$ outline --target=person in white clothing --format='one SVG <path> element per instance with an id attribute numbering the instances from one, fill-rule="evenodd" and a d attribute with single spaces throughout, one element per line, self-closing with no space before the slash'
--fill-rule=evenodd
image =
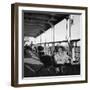
<path id="1" fill-rule="evenodd" d="M 70 61 L 68 60 L 72 59 L 68 56 L 66 51 L 64 47 L 63 46 L 60 46 L 56 47 L 56 52 L 54 56 L 55 62 L 57 65 L 56 71 L 63 73 L 61 72 L 63 72 L 63 68 L 65 63 L 70 63 Z"/>

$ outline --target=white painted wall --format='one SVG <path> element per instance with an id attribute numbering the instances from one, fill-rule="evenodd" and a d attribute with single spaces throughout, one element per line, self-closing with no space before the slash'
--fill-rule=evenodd
<path id="1" fill-rule="evenodd" d="M 11 3 L 18 2 L 34 3 L 47 4 L 56 4 L 61 5 L 59 4 L 65 5 L 69 5 L 84 6 L 88 6 L 90 10 L 90 8 L 89 4 L 90 6 L 89 0 L 1 0 L 0 3 L 0 90 L 17 90 L 15 89 L 21 90 L 25 90 L 23 89 L 28 90 L 73 90 L 71 89 L 76 90 L 89 90 L 90 86 L 90 77 L 89 77 L 89 83 L 85 84 L 77 84 L 67 85 L 63 85 L 47 86 L 31 87 L 18 88 L 14 88 L 10 86 L 11 70 L 10 71 L 11 67 Z M 90 20 L 90 11 L 89 13 L 88 17 L 89 16 L 88 20 Z M 90 34 L 90 27 L 89 27 L 88 32 L 89 35 Z M 90 76 L 90 71 L 89 69 L 88 77 L 89 75 Z M 87 36 L 89 36 L 88 39 L 89 37 L 90 39 L 90 35 Z M 89 56 L 89 60 L 90 59 L 90 55 Z M 90 62 L 90 60 L 88 62 L 89 64 Z M 90 54 L 90 51 L 90 50 L 87 51 L 89 51 Z M 90 44 L 90 42 L 88 43 L 89 44 Z M 90 48 L 90 47 L 88 48 L 89 49 L 90 49 Z M 90 64 L 89 67 L 90 68 Z M 90 24 L 90 21 L 89 22 Z"/>

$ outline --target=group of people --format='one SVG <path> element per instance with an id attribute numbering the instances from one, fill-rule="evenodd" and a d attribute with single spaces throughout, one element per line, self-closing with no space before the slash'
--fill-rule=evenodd
<path id="1" fill-rule="evenodd" d="M 40 62 L 44 63 L 43 64 L 45 69 L 48 69 L 46 70 L 50 72 L 50 69 L 53 68 L 55 72 L 55 74 L 63 74 L 64 72 L 65 64 L 70 64 L 71 62 L 71 58 L 68 54 L 68 52 L 64 46 L 53 46 L 53 51 L 52 49 L 51 51 L 52 48 L 50 47 L 46 48 L 48 47 L 38 46 L 37 47 L 34 45 L 30 45 L 32 46 L 25 46 L 24 49 L 24 57 L 27 56 L 25 57 L 29 56 L 29 58 L 33 58 L 38 60 L 39 58 Z"/>

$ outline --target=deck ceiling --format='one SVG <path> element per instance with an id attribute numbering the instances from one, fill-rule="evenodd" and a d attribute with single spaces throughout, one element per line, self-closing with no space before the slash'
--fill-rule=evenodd
<path id="1" fill-rule="evenodd" d="M 69 14 L 63 13 L 57 13 L 53 12 L 55 13 L 51 12 L 34 12 L 36 11 L 32 12 L 33 11 L 29 12 L 31 11 L 27 12 L 24 12 L 24 36 L 36 37 L 43 33 L 50 28 L 51 28 L 51 24 L 55 25 L 56 24 L 63 20 L 65 18 L 69 16 Z"/>

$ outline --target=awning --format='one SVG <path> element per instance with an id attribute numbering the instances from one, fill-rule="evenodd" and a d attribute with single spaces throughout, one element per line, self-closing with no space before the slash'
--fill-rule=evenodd
<path id="1" fill-rule="evenodd" d="M 33 11 L 25 11 L 24 14 L 24 36 L 36 37 L 43 33 L 50 28 L 51 28 L 51 24 L 54 25 L 58 23 L 64 19 L 65 18 L 69 16 L 70 15 L 66 13 L 54 12 L 47 12 Z"/>

